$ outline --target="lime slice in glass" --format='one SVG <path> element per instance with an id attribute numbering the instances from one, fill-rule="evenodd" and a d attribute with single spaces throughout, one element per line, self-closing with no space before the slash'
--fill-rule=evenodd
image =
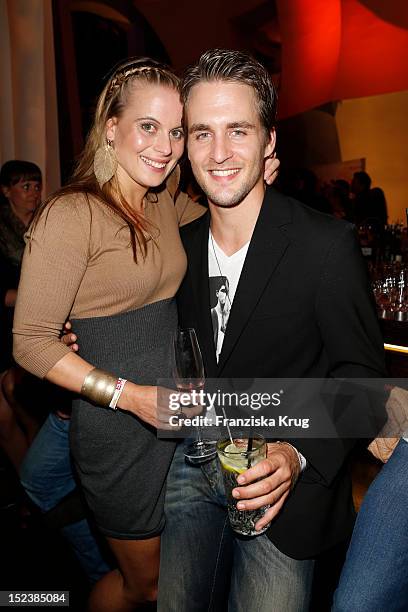
<path id="1" fill-rule="evenodd" d="M 247 459 L 241 454 L 243 449 L 238 447 L 234 444 L 230 444 L 223 449 L 224 453 L 229 455 L 228 456 L 222 455 L 219 456 L 222 466 L 225 470 L 237 473 L 243 473 L 247 468 Z"/>

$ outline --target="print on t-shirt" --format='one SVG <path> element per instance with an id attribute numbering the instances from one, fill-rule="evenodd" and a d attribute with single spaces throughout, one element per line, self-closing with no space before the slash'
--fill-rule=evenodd
<path id="1" fill-rule="evenodd" d="M 213 326 L 214 344 L 216 351 L 216 358 L 218 362 L 222 347 L 231 308 L 231 304 L 229 296 L 229 282 L 227 276 L 210 276 L 209 281 L 210 301 L 212 325 Z"/>

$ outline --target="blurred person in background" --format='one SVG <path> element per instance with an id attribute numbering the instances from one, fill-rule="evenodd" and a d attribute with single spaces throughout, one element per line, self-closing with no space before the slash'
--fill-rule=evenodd
<path id="1" fill-rule="evenodd" d="M 68 494 L 75 489 L 75 481 L 71 470 L 68 440 L 69 418 L 63 408 L 62 396 L 15 364 L 12 358 L 12 323 L 22 260 L 25 244 L 24 236 L 41 201 L 42 187 L 41 169 L 31 161 L 11 160 L 3 165 L 0 172 L 0 182 L 3 198 L 0 207 L 0 259 L 2 312 L 1 329 L 2 342 L 1 361 L 0 415 L 0 445 L 22 479 L 22 484 L 32 502 L 43 512 L 49 512 Z M 103 560 L 86 518 L 72 522 L 64 511 L 64 518 L 69 522 L 62 527 L 62 532 L 72 547 L 90 581 L 94 582 L 110 569 Z M 30 514 L 24 500 L 20 512 L 26 517 Z M 41 428 L 41 424 L 48 411 L 47 406 L 60 409 L 56 412 L 50 412 Z M 65 447 L 60 444 L 61 438 L 66 440 Z"/>
<path id="2" fill-rule="evenodd" d="M 32 502 L 43 512 L 49 511 L 76 487 L 71 469 L 68 442 L 68 424 L 62 403 L 62 394 L 58 394 L 47 384 L 43 383 L 18 366 L 12 358 L 12 325 L 22 260 L 25 244 L 24 236 L 41 201 L 42 187 L 42 176 L 40 168 L 32 162 L 20 160 L 9 160 L 0 169 L 1 200 L 0 205 L 0 326 L 1 341 L 0 364 L 0 445 L 16 471 L 22 478 L 22 484 Z M 68 523 L 62 527 L 62 532 L 69 542 L 90 581 L 94 582 L 110 569 L 102 558 L 97 544 L 86 519 L 73 522 L 64 513 Z M 4 492 L 5 500 L 13 503 L 20 513 L 21 526 L 27 526 L 26 520 L 34 509 L 13 486 L 11 490 Z M 60 448 L 61 430 L 66 430 L 66 446 Z M 49 407 L 63 409 L 50 413 L 41 427 Z"/>
<path id="3" fill-rule="evenodd" d="M 319 192 L 319 183 L 318 178 L 312 170 L 305 168 L 299 168 L 295 173 L 293 177 L 293 192 L 289 194 L 296 199 L 302 202 L 311 208 L 327 214 L 332 214 L 330 203 L 326 197 Z"/>
<path id="4" fill-rule="evenodd" d="M 383 189 L 376 187 L 371 189 L 370 193 L 371 207 L 371 215 L 378 219 L 382 225 L 382 229 L 387 223 L 388 219 L 387 205 L 385 195 Z"/>
<path id="5" fill-rule="evenodd" d="M 28 384 L 27 373 L 15 364 L 12 358 L 12 323 L 20 274 L 21 263 L 25 245 L 24 235 L 41 200 L 42 184 L 42 177 L 40 168 L 32 162 L 20 160 L 10 160 L 3 164 L 0 171 L 1 200 L 0 205 L 0 300 L 1 323 L 0 382 L 0 445 L 17 472 L 28 448 L 40 425 L 40 419 L 32 415 L 29 410 L 29 402 L 24 401 L 22 380 Z"/>
<path id="6" fill-rule="evenodd" d="M 369 487 L 358 514 L 352 537 L 333 602 L 332 612 L 347 612 L 351 611 L 362 612 L 399 612 L 408 609 L 408 486 L 408 430 L 396 447 L 390 458 Z"/>
<path id="7" fill-rule="evenodd" d="M 355 222 L 358 226 L 362 224 L 373 225 L 380 233 L 387 223 L 388 214 L 387 211 L 387 206 L 384 193 L 380 188 L 371 189 L 371 185 L 372 181 L 370 176 L 364 171 L 360 171 L 354 173 L 351 185 L 351 191 L 354 195 L 354 210 Z"/>
<path id="8" fill-rule="evenodd" d="M 350 185 L 346 180 L 342 179 L 332 180 L 330 185 L 328 185 L 326 191 L 328 200 L 330 204 L 333 215 L 337 218 L 343 219 L 352 222 L 353 220 L 352 202 L 350 198 Z"/>

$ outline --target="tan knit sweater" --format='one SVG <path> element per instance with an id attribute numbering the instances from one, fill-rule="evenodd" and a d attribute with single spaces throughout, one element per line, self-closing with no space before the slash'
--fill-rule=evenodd
<path id="1" fill-rule="evenodd" d="M 153 223 L 152 230 L 153 240 L 149 240 L 146 259 L 139 254 L 137 263 L 134 262 L 129 230 L 118 216 L 96 199 L 87 200 L 83 194 L 62 197 L 46 209 L 28 241 L 24 255 L 14 321 L 14 357 L 22 367 L 42 378 L 69 350 L 59 339 L 63 324 L 68 319 L 108 316 L 133 310 L 154 302 L 173 297 L 177 291 L 186 270 L 186 258 L 179 235 L 179 226 L 191 222 L 206 211 L 181 192 L 174 206 L 175 174 L 168 181 L 166 187 L 159 195 L 157 203 L 146 202 L 145 215 Z"/>

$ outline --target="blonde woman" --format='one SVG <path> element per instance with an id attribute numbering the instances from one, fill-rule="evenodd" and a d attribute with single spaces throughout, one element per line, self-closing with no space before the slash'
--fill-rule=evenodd
<path id="1" fill-rule="evenodd" d="M 38 214 L 31 229 L 24 259 L 14 326 L 15 358 L 24 368 L 80 395 L 73 405 L 70 434 L 72 454 L 87 501 L 117 560 L 118 568 L 104 576 L 95 586 L 90 596 L 90 610 L 100 612 L 116 610 L 127 611 L 156 598 L 159 557 L 160 533 L 164 525 L 163 505 L 165 480 L 174 450 L 173 442 L 156 439 L 156 380 L 169 375 L 169 339 L 178 322 L 174 296 L 186 271 L 186 258 L 179 236 L 179 226 L 198 218 L 204 210 L 182 193 L 174 202 L 178 181 L 177 163 L 183 152 L 184 140 L 178 79 L 168 68 L 152 60 L 143 58 L 126 62 L 116 70 L 99 97 L 93 126 L 71 183 L 48 200 Z M 60 330 L 68 317 L 80 339 L 81 357 L 59 341 Z"/>

